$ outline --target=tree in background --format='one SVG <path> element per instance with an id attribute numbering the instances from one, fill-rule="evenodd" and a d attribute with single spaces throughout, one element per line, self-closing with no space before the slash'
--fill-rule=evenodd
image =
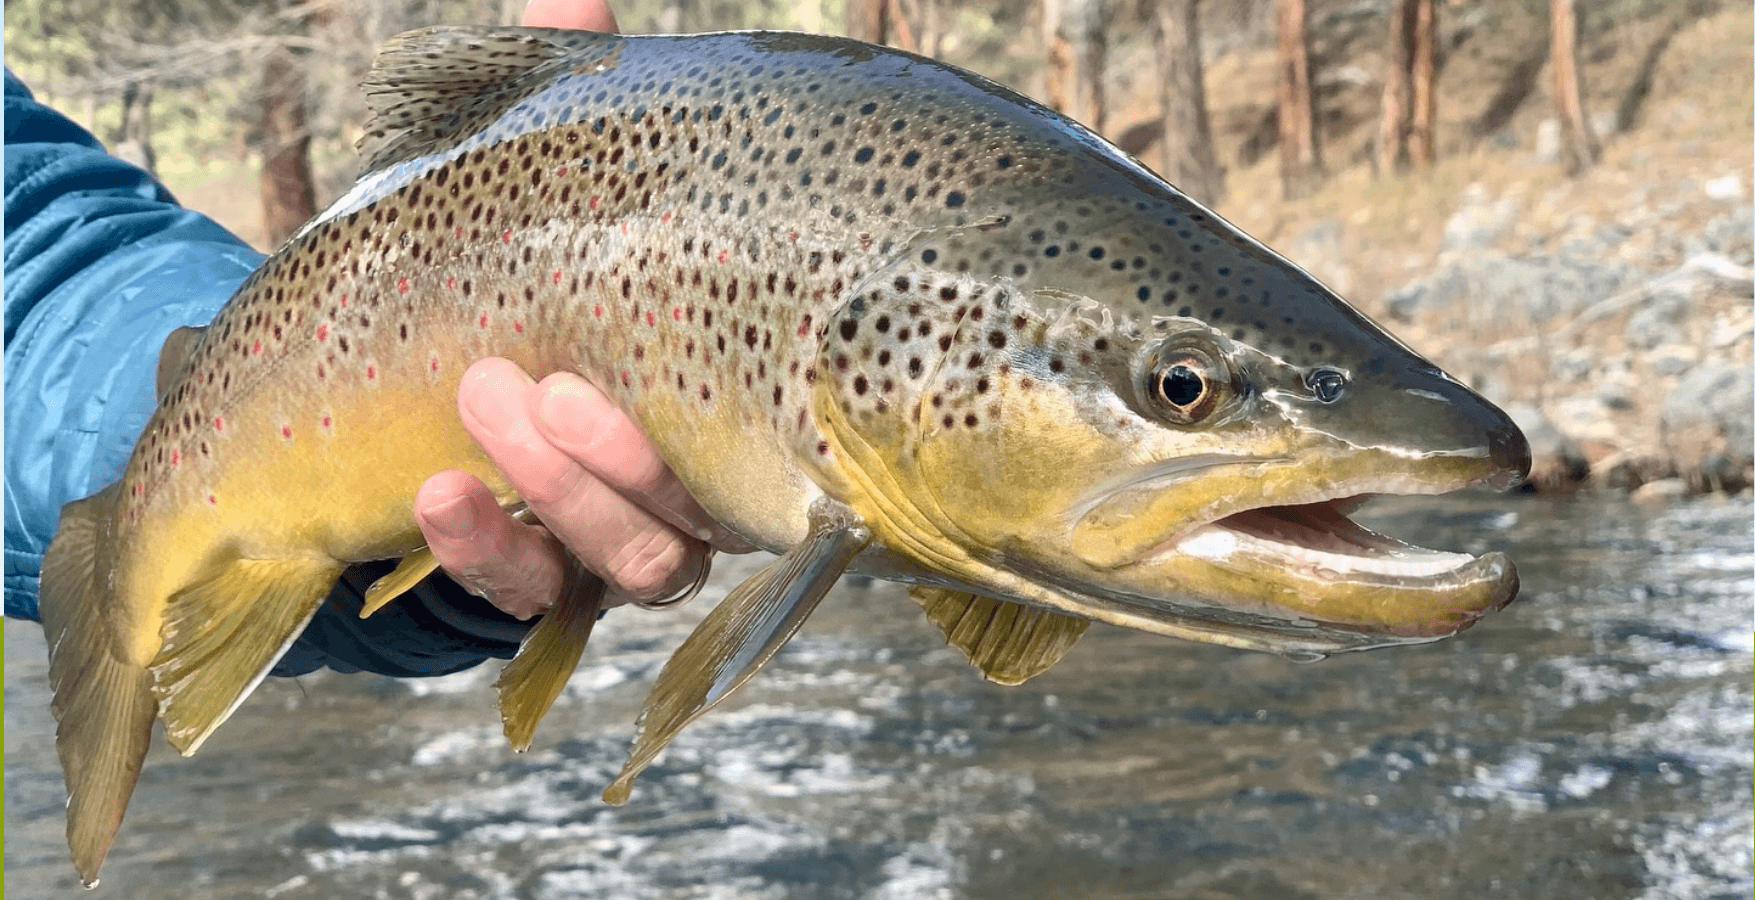
<path id="1" fill-rule="evenodd" d="M 263 63 L 257 95 L 260 103 L 259 144 L 262 159 L 259 180 L 264 226 L 270 245 L 279 245 L 316 212 L 316 192 L 310 156 L 310 136 L 306 112 L 306 77 L 304 61 L 288 46 L 282 45 L 271 49 Z"/>
<path id="2" fill-rule="evenodd" d="M 1308 9 L 1305 0 L 1277 0 L 1277 114 L 1282 196 L 1289 200 L 1304 196 L 1321 180 L 1322 166 L 1317 139 L 1313 92 L 1308 51 Z"/>
<path id="3" fill-rule="evenodd" d="M 1223 176 L 1215 155 L 1207 106 L 1195 0 L 1159 0 L 1155 8 L 1156 41 L 1159 64 L 1160 105 L 1162 111 L 1163 135 L 1160 174 L 1193 198 L 1209 206 L 1217 202 L 1223 191 Z"/>
<path id="4" fill-rule="evenodd" d="M 1389 18 L 1389 52 L 1385 74 L 1377 159 L 1379 170 L 1404 171 L 1410 167 L 1425 168 L 1435 160 L 1435 141 L 1436 9 L 1435 0 L 1393 0 Z"/>
<path id="5" fill-rule="evenodd" d="M 1104 77 L 1108 54 L 1107 29 L 1109 15 L 1104 0 L 1044 0 L 1042 5 L 1044 42 L 1048 49 L 1046 88 L 1049 105 L 1101 134 L 1106 125 L 1107 111 Z"/>
<path id="6" fill-rule="evenodd" d="M 1584 110 L 1582 82 L 1576 56 L 1579 33 L 1579 25 L 1575 0 L 1551 0 L 1550 56 L 1555 104 L 1565 139 L 1565 150 L 1569 173 L 1576 174 L 1595 165 L 1600 155 L 1600 146 Z"/>
<path id="7" fill-rule="evenodd" d="M 846 9 L 847 19 L 847 35 L 856 39 L 878 44 L 888 43 L 901 49 L 917 52 L 918 46 L 911 28 L 901 6 L 900 0 L 848 0 Z"/>

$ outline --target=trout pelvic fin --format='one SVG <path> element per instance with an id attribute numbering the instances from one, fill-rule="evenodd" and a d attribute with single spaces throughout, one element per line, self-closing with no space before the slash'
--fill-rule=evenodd
<path id="1" fill-rule="evenodd" d="M 604 583 L 573 559 L 559 598 L 526 636 L 513 659 L 505 666 L 496 682 L 504 734 L 515 751 L 522 752 L 529 748 L 538 725 L 576 669 L 602 607 L 606 591 Z"/>
<path id="2" fill-rule="evenodd" d="M 908 592 L 944 634 L 948 643 L 962 651 L 987 679 L 1005 685 L 1017 685 L 1050 669 L 1067 653 L 1088 628 L 1090 621 L 1022 604 L 942 588 L 915 586 Z"/>
<path id="3" fill-rule="evenodd" d="M 184 326 L 175 329 L 167 335 L 162 345 L 157 363 L 155 380 L 156 396 L 162 401 L 199 343 L 206 330 L 206 326 Z"/>
<path id="4" fill-rule="evenodd" d="M 624 39 L 619 36 L 574 30 L 501 27 L 433 27 L 402 33 L 384 45 L 362 87 L 373 114 L 356 146 L 365 160 L 362 175 L 450 148 L 488 126 L 519 101 L 543 87 L 553 75 L 543 65 L 562 57 L 567 67 L 590 69 L 594 59 L 581 51 L 600 49 L 604 65 L 613 65 L 611 55 Z"/>
<path id="5" fill-rule="evenodd" d="M 165 610 L 160 651 L 151 664 L 153 687 L 168 740 L 183 755 L 193 754 L 212 732 L 232 714 L 302 631 L 340 576 L 343 567 L 332 558 L 312 557 L 295 559 L 235 559 L 221 563 L 171 597 Z"/>
<path id="6" fill-rule="evenodd" d="M 701 622 L 663 668 L 641 714 L 633 747 L 621 773 L 602 793 L 605 801 L 619 806 L 629 798 L 633 780 L 684 727 L 727 698 L 753 676 L 793 636 L 853 558 L 872 539 L 869 531 L 846 509 L 820 501 L 812 513 L 812 535 L 736 588 Z"/>
<path id="7" fill-rule="evenodd" d="M 422 547 L 403 556 L 396 569 L 372 583 L 364 593 L 362 607 L 358 616 L 364 620 L 415 586 L 440 566 L 430 548 Z"/>
<path id="8" fill-rule="evenodd" d="M 110 520 L 119 490 L 114 484 L 97 495 L 68 504 L 62 511 L 59 527 L 43 559 L 40 611 L 50 652 L 51 710 L 57 721 L 56 746 L 68 789 L 66 838 L 81 881 L 88 888 L 98 885 L 97 873 L 119 827 L 149 745 L 155 706 L 148 669 L 123 660 L 112 634 L 112 622 L 104 615 L 109 599 L 100 588 L 109 567 L 98 559 L 104 525 Z"/>

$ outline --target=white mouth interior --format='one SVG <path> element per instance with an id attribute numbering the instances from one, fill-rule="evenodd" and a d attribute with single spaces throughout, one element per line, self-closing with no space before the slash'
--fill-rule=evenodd
<path id="1" fill-rule="evenodd" d="M 1320 577 L 1364 576 L 1395 581 L 1430 581 L 1454 572 L 1476 561 L 1470 554 L 1432 550 L 1408 544 L 1366 529 L 1346 517 L 1345 512 L 1357 507 L 1363 500 L 1354 498 L 1293 506 L 1265 507 L 1238 513 L 1199 528 L 1172 546 L 1175 552 L 1216 562 L 1248 555 L 1270 557 L 1300 571 Z"/>

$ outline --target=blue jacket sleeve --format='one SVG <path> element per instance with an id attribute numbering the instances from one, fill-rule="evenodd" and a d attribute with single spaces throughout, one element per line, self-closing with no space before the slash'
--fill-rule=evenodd
<path id="1" fill-rule="evenodd" d="M 117 478 L 154 405 L 153 386 L 158 350 L 171 329 L 208 322 L 263 256 L 207 218 L 183 208 L 147 173 L 106 154 L 93 136 L 34 99 L 9 71 L 5 74 L 4 237 L 4 614 L 37 619 L 37 583 L 42 554 L 56 526 L 62 504 L 95 492 Z M 369 621 L 357 618 L 361 595 L 374 569 L 351 570 L 275 671 L 297 675 L 323 666 L 404 676 L 441 674 L 512 654 L 527 627 L 437 575 Z"/>

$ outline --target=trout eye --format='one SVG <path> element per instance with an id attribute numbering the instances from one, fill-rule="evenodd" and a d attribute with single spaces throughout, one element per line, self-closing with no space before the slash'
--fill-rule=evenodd
<path id="1" fill-rule="evenodd" d="M 1199 351 L 1186 350 L 1171 357 L 1156 369 L 1154 380 L 1155 399 L 1167 418 L 1174 424 L 1187 425 L 1198 423 L 1212 413 L 1219 403 L 1222 386 L 1229 382 L 1212 358 Z"/>

